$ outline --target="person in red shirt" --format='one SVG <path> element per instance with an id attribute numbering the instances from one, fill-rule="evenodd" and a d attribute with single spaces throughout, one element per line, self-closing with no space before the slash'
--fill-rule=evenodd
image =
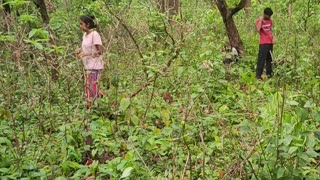
<path id="1" fill-rule="evenodd" d="M 264 11 L 264 15 L 259 17 L 256 22 L 256 29 L 260 36 L 259 47 L 259 51 L 257 64 L 256 73 L 256 77 L 258 80 L 262 80 L 261 74 L 262 75 L 265 64 L 266 64 L 266 73 L 269 78 L 271 77 L 273 73 L 272 68 L 272 56 L 273 46 L 274 40 L 273 42 L 272 27 L 273 23 L 271 19 L 271 17 L 273 14 L 273 12 L 271 8 L 265 8 Z"/>

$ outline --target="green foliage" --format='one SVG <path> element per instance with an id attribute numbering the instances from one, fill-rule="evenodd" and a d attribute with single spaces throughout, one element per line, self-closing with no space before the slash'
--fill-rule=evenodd
<path id="1" fill-rule="evenodd" d="M 50 18 L 49 25 L 43 25 L 38 10 L 32 1 L 11 0 L 7 2 L 16 14 L 11 13 L 10 32 L 6 32 L 4 24 L 0 24 L 0 71 L 0 179 L 209 179 L 319 179 L 320 133 L 319 129 L 320 117 L 320 65 L 317 59 L 320 54 L 318 30 L 320 26 L 319 15 L 320 4 L 314 1 L 309 4 L 301 1 L 265 1 L 260 4 L 252 0 L 251 16 L 247 17 L 242 10 L 234 17 L 247 53 L 229 69 L 222 63 L 224 56 L 222 50 L 226 42 L 225 30 L 219 12 L 211 6 L 210 1 L 181 0 L 181 15 L 171 16 L 159 13 L 155 2 L 134 0 L 86 1 L 48 1 L 47 6 Z M 83 96 L 83 71 L 81 62 L 73 56 L 74 49 L 80 46 L 82 35 L 78 27 L 79 15 L 94 14 L 97 18 L 100 33 L 107 51 L 104 58 L 110 60 L 110 67 L 103 72 L 100 86 L 106 95 L 96 102 L 91 110 L 87 111 Z M 253 24 L 265 6 L 271 6 L 275 12 L 273 19 L 275 23 L 274 32 L 278 42 L 275 46 L 274 57 L 275 77 L 258 83 L 254 74 L 257 52 L 257 37 Z M 288 11 L 289 2 L 294 8 L 289 18 Z M 239 1 L 227 1 L 231 7 Z"/>

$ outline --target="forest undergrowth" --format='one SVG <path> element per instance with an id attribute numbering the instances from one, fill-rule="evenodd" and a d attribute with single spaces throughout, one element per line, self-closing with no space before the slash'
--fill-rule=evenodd
<path id="1" fill-rule="evenodd" d="M 156 5 L 147 0 L 97 1 L 72 1 L 46 0 L 50 24 L 44 25 L 36 8 L 30 1 L 9 1 L 12 9 L 19 12 L 0 25 L 0 179 L 278 179 L 318 179 L 320 175 L 320 133 L 319 129 L 320 117 L 320 63 L 318 59 L 320 55 L 319 16 L 320 5 L 318 1 L 303 2 L 297 1 L 252 1 L 250 16 L 241 11 L 234 17 L 246 51 L 237 63 L 225 68 L 223 49 L 227 40 L 223 23 L 217 8 L 208 1 L 182 0 L 179 15 L 173 16 L 159 13 Z M 106 51 L 104 58 L 110 65 L 103 73 L 101 87 L 106 95 L 99 99 L 90 110 L 86 110 L 84 98 L 84 72 L 81 62 L 75 58 L 73 52 L 81 43 L 82 34 L 79 28 L 79 17 L 84 14 L 95 14 Z M 274 9 L 275 35 L 277 42 L 274 47 L 273 64 L 275 73 L 273 77 L 260 82 L 255 79 L 255 68 L 258 50 L 258 36 L 254 28 L 255 20 L 268 5 Z M 10 24 L 10 29 L 6 30 L 6 23 Z M 229 4 L 238 2 L 230 0 Z"/>

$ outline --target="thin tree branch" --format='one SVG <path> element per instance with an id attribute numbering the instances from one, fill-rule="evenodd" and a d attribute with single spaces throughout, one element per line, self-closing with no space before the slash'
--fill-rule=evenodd
<path id="1" fill-rule="evenodd" d="M 125 29 L 128 33 L 129 35 L 136 47 L 139 55 L 142 60 L 143 58 L 143 54 L 140 47 L 137 42 L 132 33 L 129 29 L 127 25 L 125 24 L 121 18 L 114 13 L 112 11 L 109 7 L 108 3 L 106 2 L 105 2 L 108 12 L 118 20 L 119 22 Z"/>
<path id="2" fill-rule="evenodd" d="M 156 88 L 156 81 L 158 76 L 156 74 L 155 78 L 156 77 L 153 82 L 153 86 L 150 98 L 147 104 L 147 106 L 144 114 L 143 119 L 145 119 L 151 105 L 152 101 L 154 97 L 154 93 Z"/>
<path id="3" fill-rule="evenodd" d="M 142 91 L 147 87 L 153 83 L 160 75 L 165 73 L 171 65 L 173 61 L 177 58 L 178 58 L 181 47 L 177 47 L 172 56 L 168 61 L 165 67 L 160 71 L 161 73 L 156 74 L 156 75 L 149 79 L 135 91 L 128 97 L 132 98 L 134 97 Z"/>
<path id="4" fill-rule="evenodd" d="M 172 44 L 175 45 L 176 44 L 175 40 L 169 32 L 168 34 L 167 26 L 165 21 L 163 17 L 162 20 L 162 21 L 164 25 L 164 30 L 165 32 L 169 37 L 172 41 Z"/>
<path id="5" fill-rule="evenodd" d="M 241 0 L 237 6 L 231 9 L 231 16 L 232 16 L 238 12 L 245 7 L 246 3 L 248 0 Z"/>

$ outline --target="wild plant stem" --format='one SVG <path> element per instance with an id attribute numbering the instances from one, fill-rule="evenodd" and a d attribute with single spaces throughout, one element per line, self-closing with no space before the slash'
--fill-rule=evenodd
<path id="1" fill-rule="evenodd" d="M 152 102 L 154 96 L 155 88 L 156 90 L 156 85 L 157 77 L 159 76 L 155 75 L 156 76 L 154 80 L 152 90 L 149 101 L 148 102 L 146 109 L 144 113 L 143 119 L 145 119 L 147 114 L 147 112 L 148 112 Z"/>

